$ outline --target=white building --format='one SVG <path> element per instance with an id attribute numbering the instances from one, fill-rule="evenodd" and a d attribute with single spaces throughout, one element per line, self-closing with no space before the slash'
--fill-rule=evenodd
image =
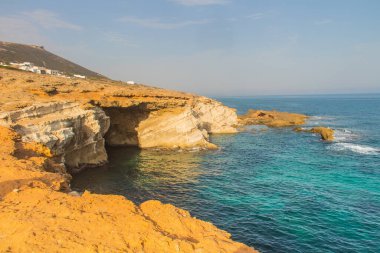
<path id="1" fill-rule="evenodd" d="M 87 76 L 76 74 L 74 74 L 74 77 L 85 79 L 86 77 Z"/>
<path id="2" fill-rule="evenodd" d="M 134 85 L 136 83 L 133 81 L 127 81 L 126 83 L 130 85 Z"/>

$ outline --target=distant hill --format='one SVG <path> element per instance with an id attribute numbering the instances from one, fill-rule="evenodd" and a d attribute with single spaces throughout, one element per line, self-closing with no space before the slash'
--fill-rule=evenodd
<path id="1" fill-rule="evenodd" d="M 86 77 L 107 78 L 99 74 L 67 60 L 50 52 L 45 50 L 43 46 L 30 45 L 14 43 L 0 41 L 0 62 L 30 62 L 37 66 L 45 67 L 49 69 L 57 70 L 63 72 L 67 74 L 76 74 L 85 75 Z"/>

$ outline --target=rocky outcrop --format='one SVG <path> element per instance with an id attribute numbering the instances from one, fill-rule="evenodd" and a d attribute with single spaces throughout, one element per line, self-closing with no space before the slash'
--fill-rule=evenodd
<path id="1" fill-rule="evenodd" d="M 334 130 L 330 128 L 324 127 L 315 127 L 308 129 L 306 129 L 298 127 L 294 129 L 294 131 L 299 132 L 307 132 L 320 134 L 322 140 L 331 141 L 335 140 L 334 139 Z"/>
<path id="2" fill-rule="evenodd" d="M 0 73 L 3 77 L 0 83 L 0 88 L 6 90 L 12 88 L 14 92 L 6 94 L 0 106 L 0 111 L 8 113 L 27 109 L 31 111 L 35 106 L 35 101 L 41 104 L 56 103 L 60 104 L 64 103 L 75 104 L 77 108 L 81 105 L 81 111 L 77 109 L 65 109 L 61 112 L 46 113 L 45 123 L 40 118 L 34 127 L 16 122 L 21 127 L 16 129 L 24 136 L 28 135 L 30 140 L 40 142 L 53 149 L 54 153 L 58 155 L 65 153 L 65 163 L 70 166 L 79 166 L 86 163 L 91 164 L 100 163 L 107 158 L 101 154 L 104 141 L 109 145 L 138 146 L 142 148 L 216 148 L 213 144 L 209 143 L 208 134 L 236 132 L 237 118 L 235 110 L 229 108 L 214 100 L 186 93 L 171 91 L 140 85 L 127 85 L 123 83 L 109 80 L 99 80 L 95 81 L 83 80 L 68 81 L 51 76 L 38 76 L 27 73 L 12 73 L 0 69 Z M 106 122 L 97 123 L 103 128 L 98 135 L 92 131 L 97 122 L 83 130 L 80 125 L 84 124 L 80 119 L 88 118 L 92 122 L 91 116 L 96 122 L 98 116 L 100 121 L 104 121 L 108 117 L 110 126 L 108 131 L 105 128 Z M 70 119 L 70 123 L 58 117 L 61 113 L 65 116 L 74 115 L 78 119 Z M 63 124 L 72 124 L 74 130 L 67 129 Z M 55 122 L 53 128 L 49 128 L 49 121 Z M 87 131 L 86 136 L 80 136 L 80 133 Z M 41 135 L 32 135 L 42 131 Z M 82 148 L 79 142 L 87 146 Z M 90 153 L 98 155 L 90 157 Z M 85 114 L 89 117 L 79 116 Z M 104 139 L 104 131 L 107 131 Z M 18 99 L 22 97 L 22 102 Z M 100 159 L 95 161 L 95 157 Z"/>
<path id="3" fill-rule="evenodd" d="M 111 125 L 106 137 L 106 142 L 110 145 L 117 145 L 138 146 L 142 148 L 159 148 L 172 149 L 215 148 L 216 146 L 210 143 L 208 136 L 213 133 L 236 133 L 237 117 L 235 110 L 229 108 L 214 100 L 202 97 L 195 97 L 192 101 L 180 106 L 170 106 L 167 108 L 155 107 L 148 103 L 142 103 L 136 106 L 124 107 L 105 107 L 103 108 L 111 120 Z"/>
<path id="4" fill-rule="evenodd" d="M 24 142 L 34 142 L 42 144 L 48 148 L 54 156 L 72 170 L 77 170 L 85 166 L 93 166 L 107 162 L 107 156 L 105 148 L 105 141 L 110 145 L 136 146 L 143 148 L 188 149 L 212 149 L 217 147 L 209 141 L 209 133 L 230 133 L 236 131 L 237 117 L 235 111 L 213 100 L 205 98 L 196 98 L 191 104 L 163 109 L 155 107 L 148 103 L 140 103 L 136 106 L 120 107 L 100 107 L 87 104 L 85 107 L 77 102 L 69 102 L 63 101 L 40 103 L 15 110 L 7 111 L 0 114 L 0 124 L 11 128 L 21 135 Z"/>
<path id="5" fill-rule="evenodd" d="M 194 116 L 191 107 L 182 107 L 184 108 L 169 109 L 152 112 L 147 119 L 143 120 L 136 129 L 137 133 L 138 133 L 139 147 L 144 148 L 154 148 L 156 147 L 172 149 L 186 149 L 203 148 L 207 149 L 212 148 L 216 148 L 216 146 L 208 141 L 208 131 L 199 127 L 203 122 Z"/>
<path id="6" fill-rule="evenodd" d="M 87 191 L 81 196 L 77 197 L 59 192 L 37 188 L 11 192 L 0 203 L 0 233 L 2 237 L 0 241 L 0 252 L 113 252 L 180 253 L 214 253 L 218 252 L 239 253 L 258 253 L 253 249 L 243 244 L 233 241 L 229 233 L 218 229 L 210 223 L 193 218 L 188 212 L 170 205 L 161 203 L 157 201 L 149 201 L 137 206 L 130 201 L 120 196 L 91 194 Z"/>
<path id="7" fill-rule="evenodd" d="M 22 142 L 20 136 L 8 128 L 0 126 L 0 160 L 0 252 L 144 252 L 148 253 L 165 252 L 198 252 L 209 253 L 220 252 L 253 253 L 258 252 L 243 244 L 233 241 L 230 234 L 217 228 L 210 223 L 193 218 L 187 211 L 156 201 L 148 201 L 138 206 L 121 196 L 91 194 L 87 191 L 81 196 L 77 194 L 70 194 L 67 184 L 69 177 L 64 171 L 47 172 L 45 165 L 53 162 L 48 151 L 37 144 L 31 145 Z"/>
<path id="8" fill-rule="evenodd" d="M 70 194 L 70 178 L 66 168 L 79 169 L 86 165 L 98 165 L 107 161 L 105 145 L 131 145 L 143 148 L 216 148 L 208 140 L 208 133 L 234 132 L 236 122 L 236 112 L 213 100 L 179 92 L 170 91 L 139 85 L 130 85 L 108 80 L 72 80 L 0 69 L 0 89 L 2 93 L 0 104 L 0 175 L 0 251 L 21 252 L 166 252 L 222 252 L 257 252 L 243 244 L 233 241 L 228 233 L 218 229 L 210 223 L 193 218 L 187 211 L 155 201 L 149 201 L 137 206 L 120 196 L 98 195 L 86 192 L 81 196 Z"/>
<path id="9" fill-rule="evenodd" d="M 254 110 L 250 110 L 244 115 L 239 116 L 239 123 L 242 125 L 265 125 L 271 127 L 287 127 L 292 126 L 303 125 L 308 117 L 306 115 L 293 113 L 273 111 Z"/>
<path id="10" fill-rule="evenodd" d="M 98 165 L 107 161 L 105 145 L 131 145 L 143 148 L 216 148 L 208 140 L 208 133 L 234 132 L 237 118 L 235 111 L 213 100 L 185 93 L 171 91 L 140 85 L 131 85 L 109 80 L 73 80 L 0 69 L 0 88 L 2 96 L 0 106 L 0 251 L 23 252 L 195 252 L 202 253 L 225 252 L 240 253 L 257 251 L 232 240 L 230 234 L 217 228 L 211 224 L 191 217 L 187 211 L 155 201 L 149 201 L 137 206 L 120 196 L 98 195 L 86 192 L 81 196 L 70 194 L 70 176 L 67 169 L 77 170 L 87 166 Z"/>
<path id="11" fill-rule="evenodd" d="M 56 190 L 68 190 L 71 177 L 66 171 L 65 167 L 51 159 L 51 154 L 47 148 L 37 143 L 25 143 L 21 141 L 21 136 L 10 129 L 6 127 L 0 126 L 0 182 L 0 201 L 7 194 L 25 187 L 41 187 Z"/>
<path id="12" fill-rule="evenodd" d="M 98 165 L 107 161 L 107 156 L 104 144 L 104 136 L 109 127 L 109 118 L 100 108 L 82 109 L 78 103 L 66 102 L 53 102 L 49 103 L 41 103 L 18 110 L 6 112 L 0 114 L 0 124 L 12 128 L 22 137 L 22 141 L 27 142 L 34 142 L 42 144 L 48 148 L 52 152 L 53 156 L 57 158 L 69 168 L 79 168 L 83 165 Z"/>
<path id="13" fill-rule="evenodd" d="M 228 107 L 217 101 L 205 97 L 202 97 L 195 99 L 192 109 L 196 118 L 199 120 L 199 128 L 204 129 L 209 133 L 235 133 L 237 132 L 236 128 L 238 124 L 238 120 L 236 110 Z"/>

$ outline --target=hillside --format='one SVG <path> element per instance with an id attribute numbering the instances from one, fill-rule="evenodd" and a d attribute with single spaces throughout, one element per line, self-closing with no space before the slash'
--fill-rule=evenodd
<path id="1" fill-rule="evenodd" d="M 84 75 L 88 77 L 95 77 L 106 78 L 99 74 L 74 63 L 52 53 L 46 50 L 42 46 L 28 45 L 15 43 L 5 42 L 0 41 L 0 62 L 31 62 L 36 65 L 39 66 L 60 71 L 69 74 L 77 74 Z"/>

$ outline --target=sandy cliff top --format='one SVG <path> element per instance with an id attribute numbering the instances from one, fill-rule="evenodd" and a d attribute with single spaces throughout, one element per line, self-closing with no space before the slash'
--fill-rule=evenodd
<path id="1" fill-rule="evenodd" d="M 18 109 L 32 105 L 38 102 L 67 101 L 74 101 L 82 103 L 95 103 L 103 107 L 131 106 L 133 104 L 153 102 L 157 104 L 157 107 L 162 107 L 166 108 L 188 103 L 195 96 L 190 94 L 181 92 L 173 91 L 141 85 L 129 85 L 122 82 L 107 80 L 67 79 L 67 78 L 44 75 L 39 75 L 27 72 L 9 70 L 0 68 L 0 89 L 2 93 L 2 97 L 0 101 L 0 111 L 8 111 Z"/>

